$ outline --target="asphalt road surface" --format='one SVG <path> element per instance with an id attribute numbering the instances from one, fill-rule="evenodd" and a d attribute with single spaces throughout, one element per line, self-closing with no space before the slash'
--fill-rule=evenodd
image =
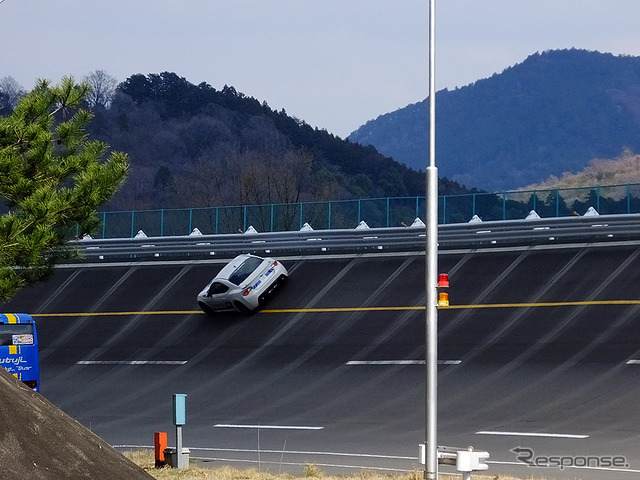
<path id="1" fill-rule="evenodd" d="M 140 262 L 65 266 L 46 282 L 24 290 L 2 310 L 33 314 L 38 322 L 42 374 L 41 393 L 114 446 L 153 445 L 153 432 L 166 431 L 173 444 L 172 393 L 187 393 L 187 422 L 182 433 L 192 457 L 206 458 L 212 466 L 227 463 L 277 471 L 300 472 L 303 464 L 312 462 L 325 471 L 347 472 L 345 466 L 418 470 L 418 444 L 424 440 L 424 253 L 403 253 L 279 258 L 290 271 L 290 281 L 259 313 L 247 317 L 229 313 L 209 317 L 197 310 L 195 295 L 224 264 L 220 261 Z M 439 309 L 439 408 L 438 443 L 454 447 L 473 447 L 491 452 L 489 472 L 553 478 L 640 479 L 640 245 L 612 243 L 589 247 L 551 247 L 477 251 L 450 251 L 439 255 L 440 271 L 450 273 L 450 308 Z M 565 469 L 555 467 L 561 456 Z"/>

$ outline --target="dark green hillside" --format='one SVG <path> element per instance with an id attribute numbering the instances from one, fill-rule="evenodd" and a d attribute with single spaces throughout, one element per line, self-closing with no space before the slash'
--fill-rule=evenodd
<path id="1" fill-rule="evenodd" d="M 282 203 L 319 200 L 424 194 L 424 174 L 380 154 L 374 147 L 357 144 L 312 127 L 301 121 L 243 94 L 228 86 L 219 91 L 205 83 L 194 85 L 174 73 L 134 75 L 119 85 L 111 107 L 96 109 L 93 130 L 115 149 L 127 152 L 131 158 L 132 170 L 128 183 L 110 207 L 122 209 L 162 208 L 239 204 Z M 443 179 L 442 194 L 465 190 L 459 185 Z"/>
<path id="2" fill-rule="evenodd" d="M 626 148 L 640 152 L 640 57 L 622 56 L 573 49 L 535 53 L 523 62 L 489 78 L 452 91 L 444 90 L 437 93 L 437 162 L 440 174 L 463 184 L 491 190 L 513 189 L 541 181 L 552 175 L 581 171 L 592 158 L 614 158 Z M 373 145 L 380 151 L 413 168 L 421 168 L 427 146 L 428 105 L 426 100 L 372 120 L 349 136 L 350 141 Z"/>

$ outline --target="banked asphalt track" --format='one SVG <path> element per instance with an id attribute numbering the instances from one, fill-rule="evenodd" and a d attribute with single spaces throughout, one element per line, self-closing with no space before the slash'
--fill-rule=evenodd
<path id="1" fill-rule="evenodd" d="M 346 471 L 330 465 L 416 470 L 418 445 L 424 438 L 424 252 L 377 253 L 281 257 L 290 272 L 290 282 L 258 313 L 249 317 L 223 313 L 211 319 L 196 309 L 195 295 L 222 266 L 223 260 L 66 265 L 47 281 L 22 291 L 3 310 L 32 313 L 37 319 L 41 349 L 42 394 L 115 446 L 152 445 L 154 431 L 167 431 L 172 445 L 171 394 L 187 393 L 187 424 L 182 432 L 193 457 L 207 458 L 214 465 L 236 461 L 238 466 L 299 472 L 304 463 L 312 463 L 327 471 Z M 439 256 L 439 271 L 449 272 L 451 307 L 439 310 L 439 444 L 490 451 L 490 473 L 545 476 L 549 478 L 640 479 L 640 363 L 640 318 L 640 242 L 448 251 Z M 619 470 L 530 468 L 521 464 L 511 448 L 531 448 L 537 456 L 624 456 L 628 467 Z"/>

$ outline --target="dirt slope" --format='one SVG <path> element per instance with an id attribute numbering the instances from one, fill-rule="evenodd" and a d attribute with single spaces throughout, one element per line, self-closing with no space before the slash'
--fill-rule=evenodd
<path id="1" fill-rule="evenodd" d="M 71 417 L 63 412 L 39 394 L 26 387 L 2 368 L 0 368 L 0 479 L 40 480 L 83 479 L 100 480 L 148 480 L 153 478 Z"/>

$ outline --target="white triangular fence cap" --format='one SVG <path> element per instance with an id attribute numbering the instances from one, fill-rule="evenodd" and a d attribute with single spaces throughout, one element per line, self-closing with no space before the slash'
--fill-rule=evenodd
<path id="1" fill-rule="evenodd" d="M 598 216 L 600 215 L 595 208 L 591 206 L 584 215 L 585 217 Z"/>
<path id="2" fill-rule="evenodd" d="M 192 230 L 192 232 L 188 235 L 191 236 L 201 236 L 202 234 L 202 233 L 197 227 Z"/>
<path id="3" fill-rule="evenodd" d="M 481 223 L 482 221 L 482 220 L 478 215 L 474 215 L 468 223 Z"/>
<path id="4" fill-rule="evenodd" d="M 417 217 L 412 224 L 411 227 L 424 227 L 426 226 L 424 222 L 418 217 Z"/>
<path id="5" fill-rule="evenodd" d="M 248 234 L 255 234 L 259 232 L 252 226 L 249 226 L 245 232 L 243 233 Z"/>
<path id="6" fill-rule="evenodd" d="M 310 231 L 314 230 L 309 223 L 305 223 L 301 228 L 300 231 Z"/>
<path id="7" fill-rule="evenodd" d="M 361 221 L 356 228 L 356 230 L 364 229 L 368 229 L 370 228 L 366 222 L 365 221 Z"/>
<path id="8" fill-rule="evenodd" d="M 534 210 L 531 210 L 526 218 L 528 220 L 535 219 L 539 219 L 541 218 L 538 213 Z"/>
<path id="9" fill-rule="evenodd" d="M 143 230 L 139 230 L 135 236 L 134 238 L 146 238 L 147 236 Z"/>
<path id="10" fill-rule="evenodd" d="M 85 234 L 82 236 L 82 240 L 91 240 L 93 239 L 91 235 L 89 234 Z"/>

